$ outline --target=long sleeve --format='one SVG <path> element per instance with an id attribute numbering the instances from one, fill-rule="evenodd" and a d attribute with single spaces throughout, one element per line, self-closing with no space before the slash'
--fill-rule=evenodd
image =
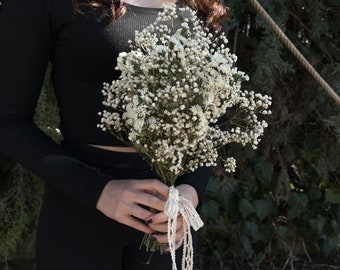
<path id="1" fill-rule="evenodd" d="M 51 32 L 48 7 L 48 0 L 4 0 L 0 10 L 0 151 L 12 158 L 45 180 L 48 184 L 53 185 L 67 194 L 90 206 L 95 207 L 98 198 L 104 186 L 111 177 L 102 173 L 95 168 L 86 165 L 70 155 L 55 143 L 34 124 L 33 119 L 35 108 L 42 84 L 45 72 L 53 46 L 53 36 Z"/>

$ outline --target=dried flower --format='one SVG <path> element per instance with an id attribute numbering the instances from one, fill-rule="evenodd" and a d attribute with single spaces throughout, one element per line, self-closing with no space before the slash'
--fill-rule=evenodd
<path id="1" fill-rule="evenodd" d="M 219 148 L 230 143 L 251 144 L 255 150 L 267 124 L 257 116 L 270 114 L 271 97 L 250 91 L 241 90 L 241 82 L 249 79 L 247 75 L 235 68 L 236 56 L 227 49 L 227 39 L 223 33 L 214 39 L 202 25 L 194 12 L 188 8 L 180 8 L 179 12 L 189 13 L 179 29 L 171 29 L 171 22 L 176 16 L 176 8 L 171 7 L 164 10 L 159 16 L 155 23 L 136 33 L 135 42 L 130 42 L 131 51 L 119 54 L 117 69 L 121 71 L 121 77 L 110 84 L 104 83 L 103 92 L 106 109 L 103 113 L 99 127 L 115 135 L 125 133 L 129 136 L 129 143 L 139 151 L 152 166 L 164 182 L 171 186 L 177 178 L 185 173 L 196 170 L 200 166 L 215 166 Z M 225 164 L 226 172 L 235 171 L 236 164 L 234 158 L 227 158 Z M 223 125 L 218 124 L 223 119 Z"/>
<path id="2" fill-rule="evenodd" d="M 250 78 L 235 67 L 237 57 L 227 49 L 227 39 L 223 33 L 214 40 L 190 8 L 180 8 L 179 12 L 189 14 L 178 29 L 171 28 L 172 22 L 177 17 L 176 8 L 165 8 L 159 15 L 155 23 L 136 33 L 134 42 L 130 42 L 131 51 L 121 53 L 117 60 L 117 69 L 121 71 L 121 77 L 110 84 L 104 82 L 103 89 L 105 110 L 101 114 L 101 122 L 98 126 L 103 130 L 112 133 L 123 141 L 126 134 L 129 140 L 127 143 L 136 148 L 151 165 L 162 181 L 172 187 L 176 179 L 183 174 L 194 171 L 201 166 L 215 166 L 218 158 L 218 149 L 230 143 L 251 144 L 255 150 L 267 124 L 264 120 L 260 120 L 258 116 L 270 114 L 271 97 L 250 91 L 241 90 L 241 83 Z M 173 266 L 175 270 L 174 232 L 169 224 L 176 224 L 176 220 L 169 216 L 168 236 Z M 192 269 L 192 256 L 186 255 L 193 245 L 184 243 L 183 269 Z M 232 156 L 223 161 L 226 172 L 235 171 L 236 161 Z M 162 251 L 162 247 L 153 243 L 146 237 L 141 243 L 149 249 Z M 191 239 L 190 230 L 185 229 L 185 239 Z M 191 212 L 195 212 L 193 207 L 189 206 Z M 187 228 L 191 224 L 182 224 Z"/>

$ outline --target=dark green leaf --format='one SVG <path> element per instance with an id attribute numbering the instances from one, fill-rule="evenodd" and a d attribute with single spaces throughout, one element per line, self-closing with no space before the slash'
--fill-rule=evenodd
<path id="1" fill-rule="evenodd" d="M 277 213 L 276 206 L 273 200 L 269 198 L 265 199 L 263 199 L 254 201 L 253 204 L 256 210 L 256 214 L 260 220 L 261 221 L 265 218 L 269 216 L 274 215 Z"/>
<path id="2" fill-rule="evenodd" d="M 323 194 L 319 189 L 313 188 L 307 191 L 308 196 L 311 201 L 318 201 L 322 199 L 323 195 Z"/>
<path id="3" fill-rule="evenodd" d="M 277 229 L 277 233 L 280 238 L 285 239 L 286 239 L 288 231 L 288 227 L 286 226 L 279 226 Z"/>
<path id="4" fill-rule="evenodd" d="M 210 201 L 205 202 L 202 207 L 202 212 L 203 216 L 216 222 L 216 223 L 218 222 L 219 212 L 219 203 L 213 200 L 208 200 Z"/>
<path id="5" fill-rule="evenodd" d="M 287 218 L 289 219 L 293 219 L 299 216 L 305 211 L 308 204 L 309 200 L 306 194 L 302 193 L 293 192 L 290 197 L 288 201 L 288 209 Z"/>
<path id="6" fill-rule="evenodd" d="M 248 237 L 243 235 L 240 238 L 243 248 L 248 255 L 249 256 L 251 255 L 253 251 L 251 243 Z"/>
<path id="7" fill-rule="evenodd" d="M 257 162 L 255 166 L 255 173 L 258 179 L 265 185 L 269 185 L 270 184 L 273 173 L 273 168 L 272 164 L 266 161 L 265 160 L 264 158 L 260 158 Z"/>
<path id="8" fill-rule="evenodd" d="M 256 241 L 258 240 L 259 231 L 258 230 L 259 228 L 257 224 L 253 222 L 245 222 L 242 227 L 241 230 L 241 234 L 249 236 Z"/>
<path id="9" fill-rule="evenodd" d="M 340 188 L 331 188 L 326 190 L 326 200 L 332 203 L 336 204 L 340 204 Z"/>
<path id="10" fill-rule="evenodd" d="M 318 218 L 310 219 L 309 222 L 310 227 L 314 230 L 318 232 L 321 232 L 323 229 L 326 221 L 324 217 L 320 216 Z"/>
<path id="11" fill-rule="evenodd" d="M 245 199 L 241 199 L 239 203 L 239 209 L 243 217 L 247 217 L 250 214 L 255 212 L 255 208 L 253 206 L 249 201 Z"/>

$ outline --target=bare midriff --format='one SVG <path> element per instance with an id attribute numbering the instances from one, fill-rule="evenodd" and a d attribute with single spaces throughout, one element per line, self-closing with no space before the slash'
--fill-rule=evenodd
<path id="1" fill-rule="evenodd" d="M 98 145 L 88 144 L 89 146 L 99 148 L 105 150 L 116 152 L 130 153 L 134 153 L 138 151 L 135 148 L 131 147 L 126 147 L 114 146 Z"/>

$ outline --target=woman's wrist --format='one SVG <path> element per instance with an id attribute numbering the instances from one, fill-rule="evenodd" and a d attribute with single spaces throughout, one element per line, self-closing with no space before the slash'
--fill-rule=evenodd
<path id="1" fill-rule="evenodd" d="M 194 207 L 196 208 L 199 203 L 199 199 L 198 194 L 195 188 L 192 186 L 188 184 L 181 184 L 177 186 L 174 188 L 178 189 L 180 195 L 187 199 L 191 201 Z"/>

